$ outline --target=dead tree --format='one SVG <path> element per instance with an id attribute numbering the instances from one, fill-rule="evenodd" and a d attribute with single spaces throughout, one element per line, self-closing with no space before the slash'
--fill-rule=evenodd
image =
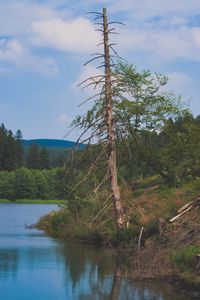
<path id="1" fill-rule="evenodd" d="M 108 22 L 106 8 L 103 8 L 103 13 L 89 12 L 96 15 L 95 20 L 101 19 L 101 21 L 97 23 L 101 27 L 95 30 L 101 32 L 103 39 L 99 46 L 103 44 L 103 53 L 97 53 L 93 54 L 93 58 L 86 62 L 85 65 L 96 60 L 102 59 L 101 64 L 96 68 L 104 68 L 104 74 L 90 77 L 79 84 L 79 86 L 86 87 L 93 86 L 95 90 L 97 86 L 101 86 L 101 91 L 90 97 L 81 103 L 82 104 L 94 98 L 97 104 L 103 99 L 102 111 L 98 118 L 95 116 L 92 120 L 88 120 L 87 116 L 83 117 L 78 116 L 78 121 L 74 123 L 75 127 L 84 128 L 84 130 L 77 142 L 78 143 L 89 141 L 90 142 L 94 137 L 104 143 L 104 150 L 107 154 L 108 168 L 108 173 L 105 178 L 110 179 L 110 184 L 115 215 L 115 219 L 117 230 L 121 230 L 124 226 L 124 218 L 118 182 L 117 177 L 116 154 L 115 135 L 116 137 L 115 124 L 113 118 L 113 84 L 114 80 L 112 77 L 112 71 L 111 67 L 115 66 L 114 59 L 121 59 L 113 48 L 113 44 L 109 43 L 109 35 L 115 33 L 115 28 L 109 28 L 110 25 L 116 23 L 123 24 L 118 22 Z M 90 130 L 92 130 L 89 136 L 89 138 L 83 139 L 84 134 Z M 110 50 L 114 52 L 113 56 L 110 54 Z M 89 171 L 88 175 L 93 171 Z M 90 170 L 93 170 L 92 165 Z M 99 160 L 97 159 L 95 163 Z"/>
<path id="2" fill-rule="evenodd" d="M 120 192 L 117 179 L 116 153 L 115 138 L 115 133 L 113 120 L 112 103 L 112 87 L 111 74 L 110 61 L 109 36 L 108 21 L 106 12 L 106 8 L 103 8 L 103 27 L 104 47 L 104 51 L 105 73 L 105 90 L 106 112 L 107 125 L 108 135 L 108 164 L 110 176 L 111 185 L 111 189 L 113 194 L 113 203 L 114 205 L 115 217 L 118 230 L 123 228 L 124 220 L 122 206 L 121 201 Z"/>

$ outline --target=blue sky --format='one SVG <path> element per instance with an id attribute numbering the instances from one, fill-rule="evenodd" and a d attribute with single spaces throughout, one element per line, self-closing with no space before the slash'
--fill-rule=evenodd
<path id="1" fill-rule="evenodd" d="M 182 95 L 186 101 L 190 100 L 190 108 L 195 115 L 200 114 L 200 104 L 199 100 L 200 86 L 199 82 L 200 64 L 200 1 L 194 0 L 125 0 L 121 1 L 111 0 L 103 1 L 87 0 L 83 1 L 79 0 L 70 1 L 66 0 L 0 0 L 0 121 L 15 132 L 18 128 L 22 130 L 23 138 L 62 138 L 68 131 L 68 126 L 76 115 L 84 112 L 89 104 L 78 107 L 79 102 L 87 98 L 90 91 L 84 91 L 76 87 L 77 83 L 88 76 L 95 74 L 95 65 L 91 63 L 87 67 L 83 67 L 84 62 L 90 58 L 91 53 L 95 52 L 100 38 L 96 31 L 91 17 L 86 14 L 87 11 L 101 11 L 102 7 L 107 7 L 110 19 L 124 22 L 126 26 L 119 29 L 120 33 L 117 37 L 113 37 L 118 44 L 117 49 L 120 55 L 136 66 L 138 70 L 147 69 L 165 74 L 169 76 L 168 91 L 172 90 L 178 95 Z M 74 131 L 67 138 L 73 140 L 77 139 L 78 133 Z"/>

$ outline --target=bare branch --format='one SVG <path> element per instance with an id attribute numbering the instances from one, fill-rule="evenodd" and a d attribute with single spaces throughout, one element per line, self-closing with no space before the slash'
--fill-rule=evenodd
<path id="1" fill-rule="evenodd" d="M 103 55 L 99 55 L 99 56 L 93 58 L 85 63 L 84 66 L 85 66 L 91 62 L 97 59 L 104 57 Z"/>
<path id="2" fill-rule="evenodd" d="M 100 80 L 91 82 L 86 85 L 82 87 L 82 89 L 87 88 L 90 86 L 95 85 L 94 90 L 99 83 L 100 85 L 100 82 L 103 82 L 101 78 Z"/>
<path id="3" fill-rule="evenodd" d="M 96 164 L 100 159 L 104 153 L 104 151 L 107 146 L 108 145 L 104 145 L 104 146 L 96 158 L 94 162 L 90 168 L 88 172 L 84 178 L 70 191 L 69 196 L 72 195 L 72 194 L 82 183 L 86 181 L 86 180 L 94 170 L 96 166 Z"/>
<path id="4" fill-rule="evenodd" d="M 96 97 L 101 95 L 101 93 L 97 93 L 99 94 L 96 94 L 88 98 L 84 101 L 79 104 L 78 107 L 82 106 L 84 104 L 88 101 Z"/>
<path id="5" fill-rule="evenodd" d="M 90 80 L 100 77 L 105 78 L 105 75 L 101 74 L 103 75 L 96 75 L 88 78 L 84 80 L 77 85 L 77 87 L 81 86 L 82 84 Z"/>
<path id="6" fill-rule="evenodd" d="M 102 19 L 102 16 L 98 16 L 94 18 L 95 21 L 99 19 Z"/>
<path id="7" fill-rule="evenodd" d="M 90 55 L 93 56 L 103 56 L 104 57 L 105 56 L 104 53 L 94 53 Z"/>
<path id="8" fill-rule="evenodd" d="M 125 26 L 125 24 L 121 22 L 119 22 L 113 21 L 115 22 L 111 21 L 113 22 L 108 22 L 108 25 L 113 24 L 117 24 Z"/>
<path id="9" fill-rule="evenodd" d="M 114 34 L 118 35 L 120 33 L 112 31 L 108 33 L 110 34 Z"/>
<path id="10" fill-rule="evenodd" d="M 63 137 L 63 139 L 67 137 L 69 134 L 75 130 L 77 126 L 75 126 L 69 130 Z"/>
<path id="11" fill-rule="evenodd" d="M 116 28 L 112 27 L 114 28 L 110 28 L 108 31 L 108 33 L 114 31 L 116 31 Z"/>
<path id="12" fill-rule="evenodd" d="M 99 42 L 101 43 L 97 44 L 97 47 L 104 44 L 103 42 Z"/>
<path id="13" fill-rule="evenodd" d="M 103 33 L 103 30 L 101 29 L 95 29 L 95 31 L 99 31 Z"/>
<path id="14" fill-rule="evenodd" d="M 86 14 L 95 14 L 103 17 L 103 14 L 99 12 L 93 11 L 88 11 L 90 12 L 86 12 Z"/>
<path id="15" fill-rule="evenodd" d="M 101 64 L 101 65 L 96 67 L 97 69 L 104 68 L 105 68 L 105 64 Z"/>

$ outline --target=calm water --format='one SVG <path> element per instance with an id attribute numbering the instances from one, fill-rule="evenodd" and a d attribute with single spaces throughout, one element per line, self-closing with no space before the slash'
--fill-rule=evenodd
<path id="1" fill-rule="evenodd" d="M 175 292 L 170 284 L 160 283 L 148 283 L 138 282 L 130 283 L 128 280 L 117 277 L 112 259 L 105 250 L 78 244 L 59 242 L 56 240 L 46 237 L 42 232 L 35 229 L 26 229 L 24 224 L 33 224 L 43 215 L 51 210 L 56 209 L 56 205 L 48 205 L 0 204 L 0 300 L 104 300 L 132 300 L 190 300 L 189 296 L 185 296 Z"/>

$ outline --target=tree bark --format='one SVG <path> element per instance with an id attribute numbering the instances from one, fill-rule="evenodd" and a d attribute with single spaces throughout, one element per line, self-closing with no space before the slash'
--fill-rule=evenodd
<path id="1" fill-rule="evenodd" d="M 115 214 L 115 218 L 116 224 L 118 230 L 122 229 L 124 225 L 124 219 L 119 188 L 117 178 L 116 156 L 115 135 L 113 120 L 112 101 L 112 88 L 111 75 L 109 45 L 109 40 L 108 21 L 107 17 L 106 8 L 103 8 L 103 30 L 104 42 L 105 76 L 105 91 L 106 111 L 107 119 L 108 141 L 108 155 L 109 159 L 108 164 L 110 176 L 111 184 L 111 188 L 113 195 L 113 202 Z"/>

